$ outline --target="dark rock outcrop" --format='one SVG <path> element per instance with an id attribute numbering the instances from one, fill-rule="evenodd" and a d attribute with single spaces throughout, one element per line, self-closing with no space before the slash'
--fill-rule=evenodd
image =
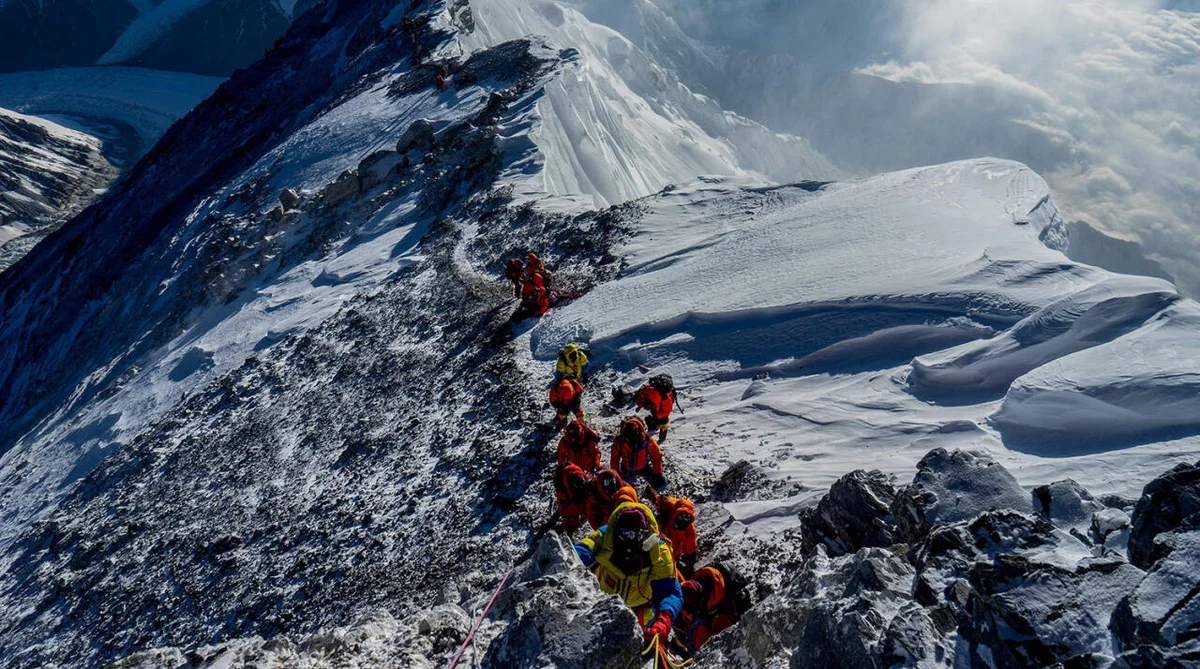
<path id="1" fill-rule="evenodd" d="M 1200 531 L 1178 531 L 1159 535 L 1154 547 L 1163 553 L 1143 580 L 1118 604 L 1112 617 L 1110 628 L 1123 653 L 1119 658 L 1131 667 L 1150 666 L 1196 666 L 1200 661 L 1200 569 Z"/>
<path id="2" fill-rule="evenodd" d="M 1138 505 L 1143 528 L 1186 527 L 1158 533 L 1152 542 L 1157 559 L 1149 573 L 1127 561 L 1118 547 L 1130 530 L 1126 511 L 1099 501 L 1074 481 L 1062 481 L 1038 488 L 1030 497 L 1003 467 L 979 455 L 935 450 L 924 458 L 914 482 L 886 500 L 891 489 L 881 475 L 855 471 L 839 480 L 819 503 L 802 514 L 802 567 L 731 629 L 715 638 L 697 657 L 697 667 L 825 666 L 857 667 L 946 666 L 1003 669 L 1058 667 L 1067 668 L 1197 667 L 1200 652 L 1200 532 L 1187 529 L 1192 467 L 1180 467 L 1153 483 Z M 868 546 L 867 542 L 888 542 L 890 547 Z"/>
<path id="3" fill-rule="evenodd" d="M 430 121 L 419 119 L 412 123 L 397 142 L 396 151 L 403 154 L 412 151 L 426 151 L 432 148 L 435 142 L 434 129 Z"/>
<path id="4" fill-rule="evenodd" d="M 1160 534 L 1186 527 L 1195 527 L 1200 524 L 1200 462 L 1196 465 L 1180 464 L 1148 484 L 1134 509 L 1128 550 L 1130 562 L 1139 567 L 1147 568 L 1166 555 L 1166 546 L 1156 546 L 1155 539 Z"/>
<path id="5" fill-rule="evenodd" d="M 857 470 L 842 477 L 831 486 L 828 494 L 814 507 L 810 507 L 801 513 L 803 549 L 809 553 L 819 545 L 824 545 L 831 555 L 843 555 L 867 547 L 885 547 L 897 543 L 897 529 L 891 515 L 891 506 L 895 500 L 895 491 L 885 475 L 878 471 Z"/>

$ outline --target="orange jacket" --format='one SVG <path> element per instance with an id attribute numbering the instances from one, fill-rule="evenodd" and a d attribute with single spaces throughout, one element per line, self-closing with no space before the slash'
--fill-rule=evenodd
<path id="1" fill-rule="evenodd" d="M 678 560 L 696 553 L 697 549 L 696 531 L 694 522 L 695 512 L 694 505 L 690 499 L 661 496 L 657 498 L 657 506 L 656 513 L 661 535 L 670 543 L 672 553 Z M 684 512 L 690 515 L 693 520 L 683 529 L 676 528 L 674 519 Z"/>
<path id="2" fill-rule="evenodd" d="M 613 440 L 610 467 L 620 473 L 627 474 L 646 474 L 650 472 L 661 476 L 663 471 L 661 450 L 656 440 L 652 437 L 647 436 L 639 443 L 631 443 L 625 439 L 624 435 L 619 433 Z"/>
<path id="3" fill-rule="evenodd" d="M 548 310 L 550 306 L 550 294 L 548 289 L 544 287 L 542 275 L 535 275 L 530 279 L 526 280 L 521 292 L 521 304 L 523 308 L 538 315 L 544 315 Z"/>
<path id="4" fill-rule="evenodd" d="M 554 384 L 551 388 L 549 394 L 549 401 L 551 405 L 557 409 L 566 410 L 572 408 L 583 391 L 583 387 L 577 380 L 573 379 L 563 378 Z"/>
<path id="5" fill-rule="evenodd" d="M 660 391 L 647 383 L 639 390 L 634 399 L 635 405 L 649 411 L 658 421 L 667 421 L 673 409 L 674 401 L 673 393 L 661 394 Z"/>
<path id="6" fill-rule="evenodd" d="M 592 428 L 579 421 L 573 421 L 564 429 L 563 436 L 558 444 L 557 457 L 558 464 L 570 463 L 577 465 L 586 473 L 594 473 L 602 468 L 599 445 L 600 437 Z"/>
<path id="7" fill-rule="evenodd" d="M 587 514 L 587 502 L 590 495 L 591 482 L 584 471 L 576 465 L 569 464 L 559 467 L 559 475 L 555 482 L 555 494 L 559 512 L 565 529 L 573 529 L 581 524 L 581 519 Z"/>
<path id="8" fill-rule="evenodd" d="M 709 638 L 734 624 L 739 616 L 732 602 L 726 601 L 725 578 L 719 571 L 711 567 L 706 567 L 697 571 L 689 581 L 684 584 L 684 588 L 699 588 L 704 600 L 695 605 L 685 593 L 685 605 L 673 623 L 677 636 L 682 640 L 694 651 L 700 649 Z"/>

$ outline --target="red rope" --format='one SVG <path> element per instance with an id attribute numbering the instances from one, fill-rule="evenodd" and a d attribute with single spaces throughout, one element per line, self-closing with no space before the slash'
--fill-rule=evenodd
<path id="1" fill-rule="evenodd" d="M 457 663 L 472 639 L 491 606 L 493 605 L 501 590 L 511 575 L 513 570 L 510 569 L 505 575 L 496 589 L 488 603 L 474 624 L 462 646 L 456 654 L 449 665 L 448 669 L 454 669 Z"/>

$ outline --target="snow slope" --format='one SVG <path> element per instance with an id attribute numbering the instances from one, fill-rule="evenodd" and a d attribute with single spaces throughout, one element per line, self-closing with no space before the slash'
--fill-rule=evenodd
<path id="1" fill-rule="evenodd" d="M 715 179 L 654 196 L 637 233 L 621 251 L 627 263 L 621 277 L 547 317 L 529 334 L 533 359 L 549 361 L 562 343 L 578 339 L 625 374 L 621 379 L 631 386 L 644 376 L 634 365 L 671 372 L 685 388 L 686 423 L 680 421 L 677 456 L 689 469 L 716 474 L 742 457 L 767 468 L 774 479 L 818 489 L 867 460 L 885 471 L 906 472 L 916 458 L 933 446 L 978 448 L 990 452 L 1030 486 L 1064 472 L 1099 493 L 1132 494 L 1167 463 L 1195 458 L 1200 432 L 1190 351 L 1200 340 L 1193 326 L 1195 305 L 1163 280 L 1118 275 L 1072 262 L 1053 248 L 1067 232 L 1042 180 L 1019 163 L 979 160 L 899 172 L 852 183 L 755 188 Z"/>
<path id="2" fill-rule="evenodd" d="M 597 207 L 616 204 L 655 192 L 668 184 L 690 180 L 699 174 L 755 175 L 776 181 L 834 178 L 842 174 L 802 138 L 780 134 L 725 111 L 710 100 L 688 90 L 673 71 L 660 66 L 622 34 L 590 21 L 568 3 L 546 1 L 484 0 L 471 3 L 481 28 L 461 41 L 470 49 L 532 34 L 543 35 L 580 53 L 574 72 L 552 83 L 538 109 L 542 122 L 533 136 L 547 162 L 531 187 L 537 191 L 559 194 L 590 193 Z"/>

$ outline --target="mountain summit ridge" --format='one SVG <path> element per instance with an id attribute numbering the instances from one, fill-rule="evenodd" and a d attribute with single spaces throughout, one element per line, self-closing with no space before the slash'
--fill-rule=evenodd
<path id="1" fill-rule="evenodd" d="M 226 651 L 290 653 L 287 639 L 309 638 L 305 649 L 342 648 L 349 637 L 398 644 L 396 662 L 442 666 L 462 640 L 469 615 L 509 569 L 518 572 L 481 637 L 486 664 L 619 666 L 637 641 L 628 611 L 593 589 L 547 509 L 554 442 L 544 398 L 558 348 L 569 341 L 591 346 L 595 372 L 584 402 L 593 425 L 607 437 L 619 419 L 596 411 L 609 387 L 642 384 L 650 371 L 672 373 L 681 397 L 664 456 L 671 491 L 694 498 L 703 554 L 742 565 L 774 612 L 803 599 L 812 611 L 810 659 L 845 648 L 834 633 L 861 605 L 892 625 L 899 600 L 915 606 L 912 635 L 863 636 L 862 662 L 910 637 L 925 667 L 987 655 L 1003 635 L 956 623 L 963 610 L 1021 627 L 999 604 L 1006 582 L 1071 571 L 1071 585 L 1104 574 L 1117 634 L 1003 657 L 1064 660 L 1082 649 L 1111 656 L 1131 652 L 1150 608 L 1124 599 L 1151 571 L 1127 565 L 1119 538 L 1141 487 L 1173 463 L 1194 461 L 1200 446 L 1199 306 L 1163 280 L 1115 274 L 1064 257 L 1070 233 L 1045 183 L 1023 164 L 985 157 L 849 181 L 805 142 L 723 112 L 618 33 L 557 2 L 336 0 L 304 14 L 266 58 L 234 76 L 172 129 L 114 190 L 0 276 L 0 664 L 215 666 Z M 503 261 L 533 252 L 551 266 L 563 300 L 543 318 L 517 321 Z M 700 663 L 751 656 L 750 666 L 774 666 L 799 649 L 788 631 L 755 614 Z M 811 509 L 835 508 L 829 518 L 876 514 L 881 535 L 944 553 L 930 564 L 840 526 L 823 535 Z M 1055 486 L 1042 519 L 1025 488 L 1061 480 L 1067 471 L 1096 496 Z M 967 519 L 945 511 L 972 481 L 982 483 Z M 1077 629 L 1048 617 L 1029 624 L 1072 638 Z M 1184 526 L 1172 531 L 1183 561 L 1193 548 Z M 893 485 L 920 463 L 911 489 Z"/>

